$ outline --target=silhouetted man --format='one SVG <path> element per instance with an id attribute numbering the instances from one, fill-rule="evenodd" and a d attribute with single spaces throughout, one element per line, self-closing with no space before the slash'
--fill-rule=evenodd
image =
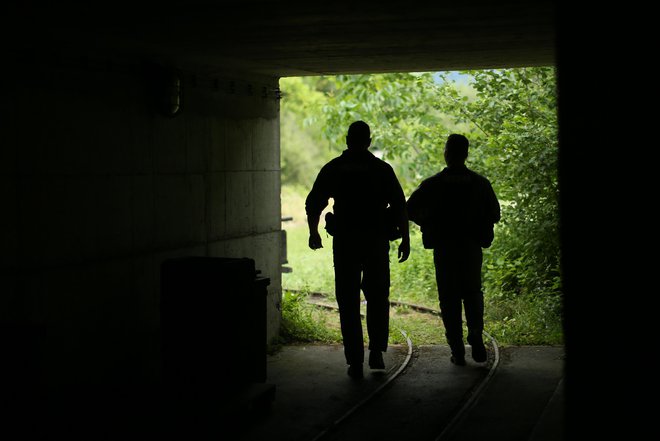
<path id="1" fill-rule="evenodd" d="M 361 378 L 363 374 L 364 349 L 362 326 L 360 314 L 360 287 L 363 291 L 367 304 L 367 331 L 369 338 L 369 364 L 372 369 L 384 369 L 382 353 L 387 350 L 389 330 L 389 245 L 391 226 L 388 220 L 388 205 L 392 215 L 392 224 L 398 228 L 402 238 L 398 251 L 399 262 L 406 261 L 410 251 L 408 222 L 405 197 L 399 182 L 391 166 L 373 155 L 368 149 L 371 144 L 370 128 L 364 121 L 357 121 L 350 125 L 346 138 L 347 149 L 339 156 L 322 167 L 306 200 L 306 210 L 309 228 L 309 247 L 314 250 L 322 247 L 322 241 L 318 231 L 320 215 L 327 205 L 330 197 L 334 199 L 334 216 L 330 219 L 326 216 L 326 228 L 333 236 L 333 256 L 335 276 L 335 291 L 339 309 L 345 357 L 348 365 L 348 374 L 354 378 Z"/>
<path id="2" fill-rule="evenodd" d="M 433 251 L 440 308 L 447 340 L 452 352 L 451 361 L 458 365 L 465 365 L 465 349 L 463 341 L 462 310 L 464 305 L 468 332 L 467 341 L 472 346 L 472 358 L 478 362 L 486 362 L 487 356 L 482 336 L 483 328 L 484 301 L 481 286 L 482 249 L 490 246 L 493 239 L 493 225 L 500 220 L 500 206 L 489 180 L 466 167 L 469 143 L 465 135 L 451 134 L 445 143 L 444 156 L 447 167 L 437 174 L 423 181 L 410 197 L 407 204 L 410 219 L 421 227 L 424 247 Z"/>

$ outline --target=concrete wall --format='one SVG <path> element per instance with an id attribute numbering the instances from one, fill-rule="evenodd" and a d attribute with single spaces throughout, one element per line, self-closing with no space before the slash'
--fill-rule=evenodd
<path id="1" fill-rule="evenodd" d="M 106 380 L 105 376 L 138 381 L 159 376 L 159 267 L 164 258 L 193 255 L 254 258 L 263 276 L 271 278 L 268 295 L 268 340 L 278 334 L 281 291 L 279 120 L 279 103 L 270 90 L 277 88 L 277 78 L 213 78 L 184 73 L 184 112 L 173 118 L 156 113 L 149 91 L 150 80 L 139 63 L 73 59 L 41 60 L 39 64 L 18 62 L 7 89 L 11 90 L 0 158 L 0 193 L 4 209 L 0 217 L 2 284 L 0 299 L 0 323 L 13 329 L 38 330 L 33 340 L 43 351 L 36 355 L 41 377 L 49 384 Z"/>

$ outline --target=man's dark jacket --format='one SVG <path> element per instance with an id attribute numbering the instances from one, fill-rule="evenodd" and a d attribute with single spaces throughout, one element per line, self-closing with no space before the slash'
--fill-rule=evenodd
<path id="1" fill-rule="evenodd" d="M 500 206 L 494 191 L 488 179 L 462 165 L 445 168 L 439 173 L 423 181 L 410 197 L 407 204 L 409 219 L 421 227 L 424 247 L 429 249 L 476 244 L 483 248 L 489 247 L 493 239 L 493 225 L 500 220 Z"/>
<path id="2" fill-rule="evenodd" d="M 328 204 L 329 197 L 334 199 L 333 209 L 336 222 L 335 236 L 387 238 L 389 230 L 386 210 L 389 205 L 395 213 L 405 209 L 405 195 L 391 166 L 368 151 L 347 149 L 340 156 L 335 158 L 322 167 L 306 200 L 306 214 L 319 216 Z"/>

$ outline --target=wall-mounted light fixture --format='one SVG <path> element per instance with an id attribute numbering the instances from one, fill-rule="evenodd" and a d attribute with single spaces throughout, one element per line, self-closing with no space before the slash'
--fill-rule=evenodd
<path id="1" fill-rule="evenodd" d="M 162 107 L 165 114 L 171 117 L 178 115 L 182 109 L 182 79 L 180 73 L 175 70 L 169 70 L 165 75 Z"/>
<path id="2" fill-rule="evenodd" d="M 167 69 L 163 72 L 163 76 L 161 86 L 161 111 L 167 116 L 174 117 L 180 113 L 183 105 L 183 80 L 180 72 L 174 69 Z"/>
<path id="3" fill-rule="evenodd" d="M 171 67 L 167 67 L 159 64 L 151 63 L 147 65 L 146 74 L 146 78 L 147 86 L 150 91 L 151 102 L 159 113 L 165 116 L 172 117 L 176 116 L 182 112 L 183 106 L 183 76 L 180 70 Z"/>

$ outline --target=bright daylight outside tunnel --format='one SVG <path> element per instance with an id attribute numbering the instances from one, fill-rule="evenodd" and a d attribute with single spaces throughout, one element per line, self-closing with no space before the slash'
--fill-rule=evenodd
<path id="1" fill-rule="evenodd" d="M 282 229 L 286 231 L 288 261 L 282 278 L 283 298 L 281 340 L 288 343 L 342 343 L 336 304 L 331 236 L 324 230 L 323 214 L 319 225 L 324 247 L 315 251 L 309 248 L 305 200 L 321 167 L 345 149 L 346 130 L 353 121 L 362 120 L 370 124 L 372 135 L 371 153 L 392 165 L 407 199 L 422 180 L 441 171 L 446 166 L 442 152 L 447 136 L 452 133 L 464 134 L 470 141 L 468 168 L 490 179 L 501 206 L 502 220 L 495 225 L 495 238 L 491 247 L 483 250 L 482 280 L 485 302 L 485 330 L 501 345 L 558 345 L 563 343 L 559 257 L 557 164 L 557 121 L 555 71 L 554 67 L 529 67 L 498 70 L 294 77 L 280 79 L 281 113 Z M 405 263 L 396 262 L 398 240 L 390 243 L 390 344 L 403 344 L 407 335 L 415 345 L 447 344 L 442 322 L 436 313 L 439 309 L 432 251 L 423 247 L 419 225 L 410 222 L 411 254 Z M 361 296 L 365 346 L 368 342 L 365 320 L 366 301 Z M 331 200 L 324 213 L 333 210 Z"/>

